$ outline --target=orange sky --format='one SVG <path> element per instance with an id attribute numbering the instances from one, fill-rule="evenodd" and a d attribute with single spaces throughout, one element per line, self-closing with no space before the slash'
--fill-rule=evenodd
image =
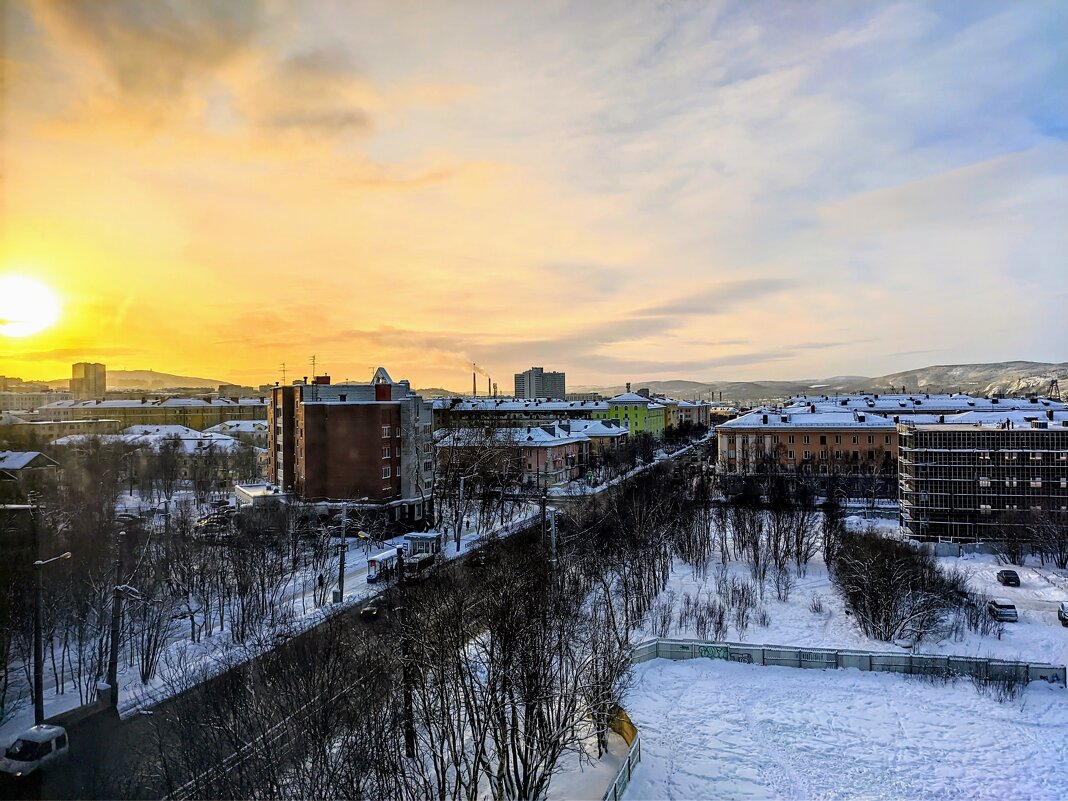
<path id="1" fill-rule="evenodd" d="M 485 4 L 209 3 L 72 2 L 4 4 L 3 186 L 0 273 L 18 272 L 51 284 L 64 299 L 63 321 L 45 334 L 0 341 L 0 375 L 62 378 L 76 359 L 102 360 L 113 369 L 152 369 L 254 384 L 307 372 L 310 355 L 337 378 L 367 379 L 378 364 L 420 386 L 467 387 L 473 360 L 509 388 L 511 373 L 536 364 L 568 371 L 570 384 L 661 378 L 778 378 L 884 372 L 929 363 L 1066 356 L 1063 271 L 1066 156 L 1063 137 L 1035 123 L 1031 106 L 999 107 L 984 131 L 945 145 L 959 118 L 989 120 L 1002 94 L 1022 93 L 1047 106 L 1057 63 L 1020 63 L 1023 45 L 1051 56 L 1057 48 L 1024 35 L 1047 28 L 1054 5 L 997 40 L 1000 21 L 980 15 L 948 20 L 918 9 L 914 17 L 863 5 L 798 24 L 788 14 L 715 6 Z M 965 74 L 975 89 L 940 121 L 936 113 Z M 974 71 L 982 58 L 1014 63 L 1017 79 Z M 917 74 L 882 67 L 872 50 L 900 53 Z M 999 332 L 971 336 L 972 321 L 994 317 Z M 866 90 L 835 80 L 843 60 Z M 909 96 L 910 109 L 884 108 L 889 99 Z"/>

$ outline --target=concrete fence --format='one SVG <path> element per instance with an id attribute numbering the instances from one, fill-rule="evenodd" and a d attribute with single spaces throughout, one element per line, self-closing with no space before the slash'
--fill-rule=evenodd
<path id="1" fill-rule="evenodd" d="M 698 658 L 720 659 L 749 664 L 823 669 L 854 668 L 866 671 L 892 672 L 916 675 L 960 676 L 992 680 L 1014 679 L 1023 683 L 1041 681 L 1066 686 L 1066 666 L 946 655 L 889 652 L 710 642 L 697 640 L 660 638 L 643 642 L 635 647 L 631 662 L 640 663 L 656 658 L 679 660 Z"/>

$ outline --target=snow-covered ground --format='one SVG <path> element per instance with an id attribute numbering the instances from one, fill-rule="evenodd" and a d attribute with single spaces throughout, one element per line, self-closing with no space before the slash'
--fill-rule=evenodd
<path id="1" fill-rule="evenodd" d="M 642 734 L 642 760 L 624 797 L 629 801 L 641 799 L 853 799 L 1064 799 L 1068 790 L 1068 691 L 1043 684 L 1029 686 L 1020 699 L 1002 704 L 978 694 L 968 680 L 937 686 L 894 674 L 750 666 L 719 660 L 657 661 L 639 665 L 625 707 Z"/>
<path id="2" fill-rule="evenodd" d="M 125 718 L 164 699 L 174 690 L 170 679 L 177 675 L 200 675 L 203 679 L 223 671 L 234 664 L 252 659 L 274 646 L 273 632 L 267 632 L 263 640 L 234 644 L 227 629 L 222 629 L 196 643 L 191 643 L 182 625 L 177 625 L 171 642 L 164 651 L 156 677 L 146 684 L 141 682 L 137 669 L 120 664 L 119 681 L 119 712 Z M 386 541 L 388 547 L 370 547 L 350 537 L 346 554 L 345 595 L 342 605 L 332 604 L 317 608 L 313 601 L 314 588 L 310 582 L 292 584 L 284 594 L 283 604 L 289 607 L 291 623 L 286 629 L 287 635 L 305 631 L 321 622 L 326 615 L 341 608 L 359 605 L 380 591 L 380 586 L 367 583 L 367 558 L 404 542 L 403 535 Z M 444 559 L 453 559 L 468 552 L 485 536 L 504 536 L 520 529 L 539 514 L 534 506 L 518 509 L 504 524 L 486 533 L 467 531 L 461 538 L 459 551 L 451 537 L 444 545 Z M 81 706 L 78 691 L 68 685 L 66 693 L 57 695 L 46 665 L 44 710 L 46 719 Z M 33 723 L 33 707 L 27 698 L 26 704 L 0 726 L 0 746 L 5 747 Z M 331 577 L 336 588 L 336 567 Z M 21 678 L 23 674 L 20 668 L 16 675 Z"/>
<path id="3" fill-rule="evenodd" d="M 940 565 L 965 570 L 973 590 L 991 597 L 1007 597 L 1017 604 L 1020 622 L 1005 624 L 1001 639 L 966 631 L 959 640 L 949 636 L 939 641 L 923 641 L 914 650 L 921 653 L 938 653 L 1068 665 L 1068 629 L 1059 623 L 1056 612 L 1059 601 L 1068 601 L 1068 572 L 1051 566 L 1030 565 L 1016 569 L 1022 579 L 1020 588 L 1004 587 L 996 581 L 996 572 L 1003 568 L 992 555 L 973 555 L 938 558 Z M 764 644 L 902 651 L 900 646 L 867 638 L 845 611 L 841 600 L 832 587 L 824 564 L 818 556 L 808 567 L 806 575 L 798 578 L 787 602 L 779 602 L 770 579 L 761 605 L 771 620 L 766 628 L 757 624 L 755 614 L 744 632 L 732 620 L 725 641 Z M 684 593 L 716 596 L 718 562 L 713 564 L 706 577 L 696 577 L 691 567 L 676 560 L 667 589 L 660 597 L 660 602 L 671 592 L 675 597 L 675 621 L 668 636 L 698 638 L 692 627 L 678 628 L 677 620 Z M 861 528 L 876 522 L 884 529 L 897 528 L 893 521 L 868 521 L 858 517 L 846 519 L 850 528 Z M 742 579 L 750 578 L 746 564 L 734 561 L 728 565 L 728 573 Z M 635 643 L 655 636 L 650 623 L 635 635 Z M 815 596 L 822 604 L 823 612 L 813 612 L 810 607 Z"/>

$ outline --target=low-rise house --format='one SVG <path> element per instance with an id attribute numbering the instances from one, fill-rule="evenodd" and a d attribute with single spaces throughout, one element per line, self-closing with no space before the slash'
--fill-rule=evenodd
<path id="1" fill-rule="evenodd" d="M 206 429 L 206 433 L 220 434 L 232 437 L 240 441 L 263 448 L 267 448 L 269 428 L 267 420 L 237 420 L 224 422 Z"/>
<path id="2" fill-rule="evenodd" d="M 551 424 L 518 428 L 464 429 L 447 433 L 438 443 L 438 457 L 442 465 L 442 473 L 448 473 L 453 460 L 461 460 L 462 468 L 490 472 L 506 479 L 512 475 L 516 483 L 546 486 L 571 481 L 583 475 L 589 461 L 591 439 L 583 433 L 567 429 L 566 424 Z"/>
<path id="3" fill-rule="evenodd" d="M 46 483 L 54 479 L 59 469 L 58 462 L 45 454 L 35 451 L 0 451 L 0 473 L 9 478 L 0 484 L 0 499 L 13 500 L 20 497 L 24 498 L 31 492 L 38 490 Z"/>

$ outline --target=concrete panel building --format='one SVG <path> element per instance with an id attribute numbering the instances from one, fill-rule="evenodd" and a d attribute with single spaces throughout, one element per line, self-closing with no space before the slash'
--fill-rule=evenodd
<path id="1" fill-rule="evenodd" d="M 564 399 L 566 394 L 565 379 L 565 372 L 547 372 L 541 367 L 533 367 L 526 371 L 515 375 L 515 397 L 525 399 L 541 398 L 558 399 Z"/>
<path id="2" fill-rule="evenodd" d="M 1004 538 L 1007 526 L 1026 526 L 1029 515 L 1049 513 L 1068 514 L 1068 412 L 1046 409 L 1040 413 L 1018 410 L 1006 412 L 976 412 L 933 419 L 915 418 L 901 421 L 897 428 L 900 443 L 899 482 L 902 524 L 916 539 L 975 542 Z"/>
<path id="3" fill-rule="evenodd" d="M 72 364 L 72 375 L 70 383 L 70 389 L 74 398 L 83 400 L 98 399 L 104 398 L 106 391 L 106 368 L 105 364 L 80 362 Z"/>

